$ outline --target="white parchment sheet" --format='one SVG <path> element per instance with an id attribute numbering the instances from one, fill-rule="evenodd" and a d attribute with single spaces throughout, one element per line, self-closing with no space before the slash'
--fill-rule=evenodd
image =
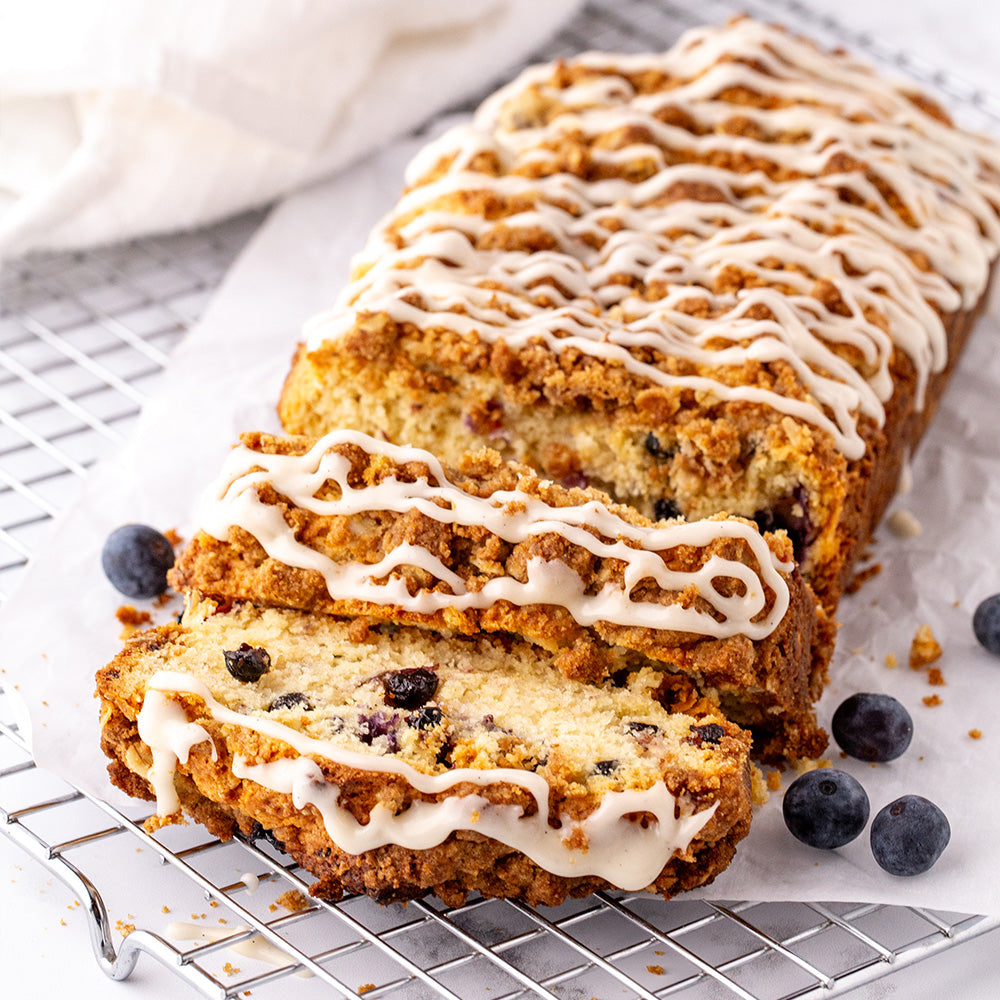
<path id="1" fill-rule="evenodd" d="M 912 511 L 924 530 L 904 539 L 882 527 L 874 552 L 883 572 L 841 603 L 842 630 L 820 716 L 825 726 L 840 700 L 858 690 L 893 692 L 908 708 L 916 722 L 913 743 L 902 759 L 876 767 L 840 759 L 835 746 L 828 752 L 836 765 L 853 772 L 868 789 L 873 813 L 902 793 L 919 793 L 939 803 L 952 823 L 952 843 L 933 871 L 913 879 L 895 878 L 880 871 L 870 853 L 866 834 L 837 852 L 819 852 L 799 844 L 783 828 L 780 791 L 761 809 L 733 864 L 703 895 L 718 899 L 900 902 L 962 912 L 1000 913 L 1000 876 L 995 868 L 1000 809 L 996 763 L 1000 742 L 1000 660 L 976 646 L 970 620 L 978 600 L 1000 589 L 1000 325 L 993 315 L 981 323 L 912 467 L 913 489 L 894 503 Z M 19 691 L 30 710 L 36 760 L 89 792 L 116 801 L 98 745 L 98 710 L 93 695 L 93 673 L 121 647 L 114 611 L 125 602 L 103 577 L 98 556 L 107 534 L 120 523 L 139 521 L 192 536 L 195 505 L 241 430 L 278 429 L 274 406 L 304 320 L 329 305 L 346 278 L 348 261 L 377 217 L 395 201 L 413 144 L 401 143 L 332 181 L 293 197 L 275 210 L 227 277 L 202 322 L 180 346 L 128 444 L 92 472 L 0 615 L 3 681 Z M 929 623 L 945 650 L 939 665 L 947 685 L 930 687 L 925 672 L 911 671 L 906 663 L 911 638 L 921 623 Z M 156 611 L 158 622 L 177 612 L 175 606 Z M 922 699 L 936 693 L 942 704 L 927 708 Z M 899 658 L 895 670 L 885 666 L 888 653 Z"/>

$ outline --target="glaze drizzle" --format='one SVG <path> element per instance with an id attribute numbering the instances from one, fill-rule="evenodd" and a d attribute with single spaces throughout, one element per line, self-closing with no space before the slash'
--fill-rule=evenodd
<path id="1" fill-rule="evenodd" d="M 1000 150 L 987 139 L 949 127 L 921 109 L 901 86 L 846 55 L 826 53 L 780 29 L 745 19 L 689 32 L 664 54 L 619 56 L 591 53 L 573 60 L 594 75 L 560 88 L 555 65 L 533 67 L 483 104 L 471 123 L 451 130 L 416 156 L 406 175 L 410 189 L 373 233 L 334 309 L 306 327 L 308 350 L 345 336 L 367 314 L 518 348 L 536 342 L 557 353 L 573 349 L 622 367 L 643 381 L 768 406 L 827 432 L 848 459 L 862 457 L 861 414 L 881 423 L 893 386 L 888 366 L 894 347 L 904 351 L 916 368 L 918 402 L 930 376 L 946 364 L 946 336 L 940 314 L 971 307 L 983 291 L 1000 242 Z M 800 387 L 794 394 L 739 382 L 746 361 L 790 364 Z M 508 228 L 542 231 L 555 249 L 535 252 L 489 249 L 498 222 Z M 596 179 L 586 179 L 561 169 L 557 153 L 561 140 L 583 135 Z M 498 220 L 456 205 L 456 199 L 482 200 L 483 194 L 524 204 Z M 775 96 L 780 105 L 766 108 L 734 103 L 722 96 L 733 87 Z M 655 93 L 638 93 L 628 78 L 646 71 L 667 74 L 669 85 Z M 720 291 L 719 277 L 731 265 L 753 275 L 753 287 Z M 639 158 L 653 169 L 637 181 L 603 175 Z M 679 181 L 711 189 L 716 200 L 671 199 Z M 835 285 L 841 305 L 828 309 L 813 293 L 820 278 Z M 693 373 L 673 374 L 646 351 L 695 364 Z M 740 157 L 760 157 L 774 168 L 741 172 L 730 165 Z M 558 112 L 540 124 L 520 109 L 524 100 Z M 752 124 L 754 135 L 726 133 L 726 122 L 736 114 Z M 618 133 L 635 136 L 613 149 L 592 141 Z M 696 127 L 670 125 L 668 111 L 681 108 Z M 480 167 L 482 153 L 501 166 L 498 177 Z M 708 315 L 691 315 L 693 299 L 704 299 Z"/>

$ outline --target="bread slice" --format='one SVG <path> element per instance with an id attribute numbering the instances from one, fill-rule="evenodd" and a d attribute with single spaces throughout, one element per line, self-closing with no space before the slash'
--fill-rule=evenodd
<path id="1" fill-rule="evenodd" d="M 454 905 L 473 892 L 551 905 L 602 888 L 646 889 L 666 896 L 712 880 L 728 863 L 751 821 L 747 735 L 704 703 L 696 714 L 667 711 L 656 696 L 663 674 L 646 667 L 614 682 L 588 684 L 565 677 L 552 666 L 553 654 L 510 636 L 444 636 L 422 629 L 364 622 L 362 642 L 350 622 L 318 614 L 237 603 L 225 611 L 210 600 L 193 598 L 181 622 L 138 633 L 96 677 L 102 715 L 102 741 L 113 782 L 130 794 L 157 800 L 158 823 L 174 822 L 187 812 L 218 836 L 268 833 L 318 879 L 311 892 L 335 900 L 345 892 L 365 892 L 384 902 L 435 894 Z"/>
<path id="2" fill-rule="evenodd" d="M 826 745 L 813 713 L 832 644 L 832 627 L 791 562 L 791 544 L 783 534 L 761 537 L 755 525 L 737 518 L 655 524 L 597 491 L 559 487 L 487 450 L 464 458 L 458 469 L 447 469 L 426 451 L 393 446 L 353 431 L 338 431 L 318 440 L 249 434 L 232 453 L 200 514 L 203 527 L 181 556 L 170 580 L 177 588 L 223 601 L 241 601 L 351 617 L 360 636 L 366 621 L 412 625 L 456 635 L 516 635 L 548 651 L 552 664 L 569 678 L 595 682 L 649 666 L 672 674 L 661 696 L 680 710 L 707 696 L 734 721 L 754 731 L 757 753 L 764 758 L 817 756 Z"/>
<path id="3" fill-rule="evenodd" d="M 650 517 L 702 518 L 723 511 L 787 530 L 804 573 L 831 614 L 942 392 L 950 370 L 987 295 L 1000 239 L 1000 148 L 955 126 L 935 103 L 840 52 L 827 52 L 779 28 L 744 18 L 686 33 L 669 52 L 638 55 L 589 54 L 530 69 L 485 102 L 471 122 L 434 141 L 409 167 L 404 195 L 373 233 L 334 309 L 309 325 L 282 394 L 280 413 L 286 431 L 318 435 L 343 426 L 428 448 L 448 461 L 486 444 L 560 482 L 592 484 Z"/>

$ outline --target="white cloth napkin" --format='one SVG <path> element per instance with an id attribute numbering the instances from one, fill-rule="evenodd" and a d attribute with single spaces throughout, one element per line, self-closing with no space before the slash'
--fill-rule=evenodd
<path id="1" fill-rule="evenodd" d="M 491 83 L 500 72 L 524 58 L 574 10 L 580 0 L 175 0 L 164 4 L 147 0 L 0 0 L 0 259 L 36 249 L 77 248 L 151 232 L 199 226 L 274 198 L 332 172 L 420 123 L 437 110 Z"/>

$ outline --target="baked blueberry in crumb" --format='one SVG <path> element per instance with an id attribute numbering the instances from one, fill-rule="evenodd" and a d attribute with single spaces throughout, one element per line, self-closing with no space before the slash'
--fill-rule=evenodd
<path id="1" fill-rule="evenodd" d="M 900 797 L 880 810 L 873 821 L 870 833 L 870 845 L 876 861 L 889 874 L 900 876 L 913 876 L 928 871 L 940 857 L 950 840 L 950 824 L 940 808 L 925 798 L 913 794 Z"/>
<path id="2" fill-rule="evenodd" d="M 973 629 L 977 640 L 985 649 L 994 654 L 1000 656 L 1000 594 L 994 594 L 981 602 L 977 607 L 973 616 Z"/>
<path id="3" fill-rule="evenodd" d="M 162 533 L 151 527 L 139 524 L 127 524 L 115 529 L 109 536 L 104 545 L 101 556 L 102 568 L 108 579 L 119 592 L 129 597 L 139 599 L 154 598 L 167 590 L 167 573 L 174 563 L 174 554 L 172 544 Z"/>
<path id="4" fill-rule="evenodd" d="M 682 512 L 674 499 L 670 498 L 660 498 L 654 504 L 654 516 L 656 520 L 669 520 L 680 516 Z"/>
<path id="5" fill-rule="evenodd" d="M 901 756 L 911 743 L 913 726 L 910 714 L 898 700 L 887 694 L 861 692 L 849 697 L 836 709 L 831 722 L 832 733 L 839 746 L 850 756 L 868 762 L 889 762 Z"/>
<path id="6" fill-rule="evenodd" d="M 596 762 L 593 770 L 596 775 L 607 776 L 613 773 L 619 766 L 619 761 L 614 759 L 609 759 Z"/>
<path id="7" fill-rule="evenodd" d="M 801 562 L 807 548 L 816 538 L 818 531 L 810 516 L 808 490 L 801 484 L 797 484 L 789 495 L 777 501 L 769 508 L 759 510 L 752 515 L 761 533 L 784 529 L 792 542 L 794 555 L 797 562 Z"/>
<path id="8" fill-rule="evenodd" d="M 263 839 L 279 851 L 284 852 L 284 843 L 278 839 L 272 831 L 263 827 L 258 821 L 254 821 L 253 826 L 247 838 L 252 842 Z"/>
<path id="9" fill-rule="evenodd" d="M 388 752 L 392 753 L 398 750 L 398 740 L 395 730 L 397 719 L 396 713 L 390 715 L 378 710 L 371 715 L 359 714 L 358 719 L 358 740 L 367 745 L 371 745 L 375 739 L 383 736 L 387 738 Z"/>
<path id="10" fill-rule="evenodd" d="M 829 850 L 840 847 L 854 840 L 864 828 L 870 813 L 869 799 L 863 787 L 853 776 L 837 769 L 828 768 L 809 771 L 797 778 L 786 791 L 783 802 L 783 815 L 786 826 L 795 838 L 808 846 Z"/>
<path id="11" fill-rule="evenodd" d="M 309 698 L 303 692 L 287 692 L 274 699 L 269 705 L 267 711 L 273 711 L 281 709 L 300 708 L 305 711 L 311 711 L 315 708 Z"/>
<path id="12" fill-rule="evenodd" d="M 223 651 L 226 668 L 234 678 L 242 683 L 253 683 L 259 680 L 261 676 L 271 668 L 271 661 L 267 650 L 261 647 L 253 647 L 244 642 L 234 651 Z"/>
<path id="13" fill-rule="evenodd" d="M 406 721 L 411 727 L 423 730 L 431 729 L 441 724 L 443 716 L 442 710 L 435 706 L 425 706 L 408 716 Z"/>
<path id="14" fill-rule="evenodd" d="M 644 446 L 646 450 L 651 456 L 661 459 L 670 459 L 675 453 L 675 449 L 670 447 L 664 447 L 653 432 L 648 432 L 644 440 Z"/>
<path id="15" fill-rule="evenodd" d="M 725 734 L 724 727 L 716 723 L 708 723 L 700 725 L 692 725 L 690 728 L 690 735 L 686 741 L 699 746 L 705 744 L 718 745 Z"/>
<path id="16" fill-rule="evenodd" d="M 658 727 L 654 724 L 637 721 L 627 723 L 627 727 L 630 733 L 634 735 L 651 735 L 659 732 Z"/>
<path id="17" fill-rule="evenodd" d="M 439 680 L 433 669 L 418 667 L 389 672 L 381 676 L 386 704 L 392 707 L 407 709 L 415 709 L 421 707 L 433 697 L 437 690 Z"/>

